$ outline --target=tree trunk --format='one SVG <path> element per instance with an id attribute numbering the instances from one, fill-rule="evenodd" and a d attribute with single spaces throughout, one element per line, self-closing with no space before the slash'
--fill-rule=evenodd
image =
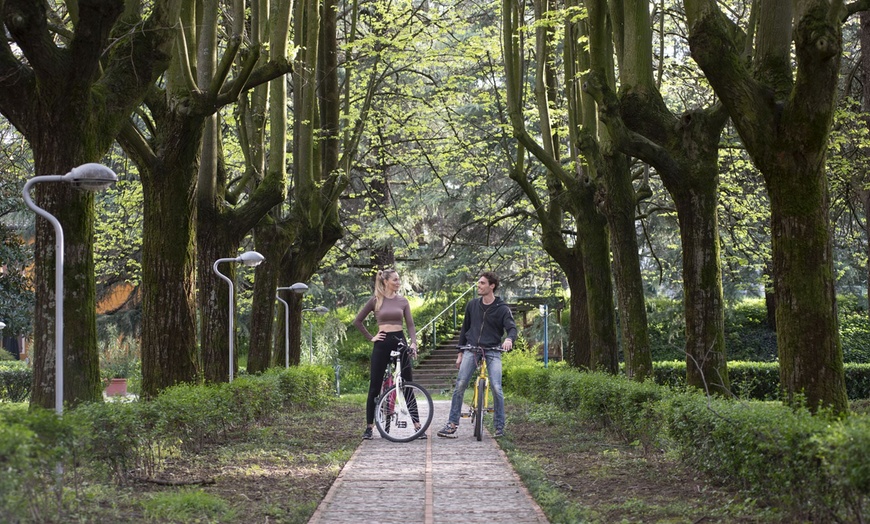
<path id="1" fill-rule="evenodd" d="M 768 173 L 778 183 L 768 183 L 772 212 L 771 221 L 774 283 L 777 294 L 776 320 L 781 382 L 791 401 L 796 395 L 804 394 L 811 410 L 828 405 L 840 411 L 848 408 L 843 367 L 843 356 L 839 335 L 833 273 L 833 256 L 829 228 L 827 182 L 822 167 L 805 164 L 801 155 L 781 173 Z"/>
<path id="2" fill-rule="evenodd" d="M 234 358 L 232 364 L 229 359 L 229 316 L 230 300 L 235 301 L 235 295 L 231 296 L 228 284 L 214 273 L 213 263 L 219 259 L 236 257 L 238 249 L 238 243 L 230 238 L 218 217 L 210 218 L 200 209 L 198 232 L 198 249 L 197 264 L 198 286 L 198 300 L 200 315 L 201 368 L 203 377 L 207 382 L 227 382 L 229 378 L 230 365 L 234 366 L 232 374 L 236 375 L 238 351 L 234 351 Z M 233 262 L 226 262 L 218 265 L 218 271 L 235 283 L 237 264 Z M 233 308 L 236 312 L 234 301 Z"/>
<path id="3" fill-rule="evenodd" d="M 573 367 L 580 369 L 591 369 L 591 353 L 590 330 L 588 311 L 588 299 L 586 295 L 585 278 L 582 262 L 566 267 L 562 267 L 568 281 L 571 294 L 570 301 L 568 346 L 564 350 L 564 359 Z"/>
<path id="4" fill-rule="evenodd" d="M 63 292 L 63 402 L 70 405 L 101 399 L 101 384 L 99 374 L 99 356 L 96 344 L 95 295 L 92 242 L 94 216 L 93 211 L 93 196 L 59 183 L 35 184 L 36 204 L 49 212 L 61 223 L 64 239 Z M 50 408 L 55 406 L 56 363 L 55 322 L 57 303 L 55 293 L 55 230 L 47 221 L 38 217 L 35 248 L 36 313 L 34 320 L 32 405 Z M 37 174 L 63 174 L 79 163 L 68 164 L 61 161 L 48 162 L 40 155 L 36 155 Z M 50 144 L 43 147 L 33 145 L 35 151 L 51 151 Z"/>
<path id="5" fill-rule="evenodd" d="M 577 229 L 585 279 L 589 332 L 590 370 L 617 374 L 619 366 L 615 309 L 610 258 L 610 241 L 606 226 L 606 219 L 598 213 L 577 212 Z M 587 203 L 578 203 L 577 211 L 593 209 L 591 191 L 586 195 Z"/>
<path id="6" fill-rule="evenodd" d="M 179 133 L 182 140 L 168 142 L 172 144 L 187 144 L 191 146 L 180 150 L 169 147 L 156 149 L 167 154 L 157 165 L 140 165 L 145 204 L 144 209 L 142 257 L 142 337 L 141 348 L 142 370 L 142 396 L 154 397 L 162 390 L 175 384 L 195 381 L 197 368 L 196 309 L 194 294 L 195 243 L 194 216 L 192 204 L 195 190 L 197 146 L 200 142 L 194 133 Z M 174 129 L 168 125 L 163 129 Z"/>
<path id="7" fill-rule="evenodd" d="M 728 376 L 724 339 L 724 308 L 722 292 L 717 213 L 717 187 L 715 183 L 688 187 L 672 192 L 677 205 L 683 254 L 684 301 L 686 325 L 687 384 L 711 393 L 727 394 L 730 388 Z M 715 181 L 715 176 L 705 179 Z"/>
<path id="8" fill-rule="evenodd" d="M 777 334 L 781 382 L 790 402 L 803 393 L 811 410 L 826 406 L 840 413 L 848 410 L 837 317 L 831 239 L 828 227 L 828 193 L 824 165 L 836 97 L 842 41 L 840 20 L 830 12 L 829 2 L 815 0 L 794 4 L 786 0 L 761 2 L 756 55 L 751 62 L 756 69 L 749 71 L 731 22 L 712 0 L 686 0 L 685 5 L 690 31 L 689 41 L 693 56 L 727 109 L 752 159 L 763 174 L 770 199 Z M 793 29 L 794 55 L 790 52 Z M 798 66 L 792 81 L 793 63 Z"/>
<path id="9" fill-rule="evenodd" d="M 0 15 L 6 36 L 0 43 L 0 112 L 26 137 L 32 149 L 37 174 L 63 175 L 82 163 L 99 161 L 109 149 L 122 124 L 140 102 L 151 83 L 164 71 L 167 61 L 166 52 L 173 42 L 175 32 L 168 30 L 177 20 L 178 2 L 157 0 L 144 21 L 135 10 L 124 11 L 122 2 L 107 2 L 78 12 L 71 36 L 60 35 L 53 29 L 58 13 L 49 12 L 53 4 L 23 0 L 0 1 Z M 93 197 L 55 183 L 55 187 L 36 187 L 37 204 L 61 221 L 65 238 L 64 277 L 64 348 L 63 398 L 72 404 L 101 398 L 95 319 L 93 244 Z M 54 311 L 54 230 L 38 218 L 36 234 L 34 365 L 32 404 L 49 408 L 55 404 Z M 142 32 L 118 31 L 124 36 L 109 42 L 109 34 L 123 24 L 141 24 Z"/>
<path id="10" fill-rule="evenodd" d="M 625 372 L 628 377 L 641 382 L 652 375 L 652 366 L 643 283 L 639 263 L 639 254 L 634 214 L 635 204 L 635 195 L 625 154 L 615 153 L 604 162 L 608 165 L 601 171 L 607 197 L 603 202 L 611 238 L 613 258 L 613 269 L 620 314 L 619 324 L 622 337 L 622 346 L 625 364 Z"/>
<path id="11" fill-rule="evenodd" d="M 280 315 L 279 328 L 283 327 L 283 305 L 276 300 L 276 287 L 289 286 L 296 282 L 279 282 L 280 262 L 287 248 L 287 242 L 282 230 L 270 219 L 260 223 L 256 229 L 256 244 L 260 253 L 267 259 L 256 268 L 250 331 L 251 335 L 248 356 L 247 369 L 249 373 L 259 373 L 279 363 L 282 367 L 285 362 L 283 350 L 279 355 L 273 355 L 272 346 L 274 323 L 276 310 Z M 276 343 L 284 340 L 283 332 L 278 336 L 274 336 Z M 283 292 L 282 298 L 287 299 L 288 292 Z"/>

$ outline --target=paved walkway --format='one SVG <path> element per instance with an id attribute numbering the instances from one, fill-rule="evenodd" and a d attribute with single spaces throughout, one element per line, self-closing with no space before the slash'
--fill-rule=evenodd
<path id="1" fill-rule="evenodd" d="M 460 522 L 473 523 L 548 523 L 544 513 L 532 499 L 509 463 L 504 453 L 487 432 L 480 443 L 473 437 L 471 425 L 467 419 L 462 420 L 457 439 L 439 438 L 435 434 L 446 422 L 450 401 L 435 401 L 435 412 L 432 424 L 427 432 L 430 438 L 401 444 L 382 439 L 375 429 L 375 439 L 362 442 L 342 470 L 309 522 L 315 524 L 362 522 L 382 524 L 431 524 Z"/>

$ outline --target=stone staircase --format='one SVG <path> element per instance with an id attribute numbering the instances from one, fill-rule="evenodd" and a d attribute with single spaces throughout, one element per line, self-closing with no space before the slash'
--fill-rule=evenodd
<path id="1" fill-rule="evenodd" d="M 457 371 L 455 364 L 457 353 L 456 348 L 458 344 L 459 330 L 448 339 L 442 340 L 436 348 L 419 362 L 418 366 L 414 368 L 413 373 L 414 381 L 424 387 L 433 395 L 450 393 L 456 381 Z"/>

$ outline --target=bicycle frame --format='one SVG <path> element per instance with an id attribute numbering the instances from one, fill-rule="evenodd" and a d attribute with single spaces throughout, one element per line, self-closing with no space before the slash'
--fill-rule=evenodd
<path id="1" fill-rule="evenodd" d="M 434 408 L 431 396 L 423 387 L 411 381 L 404 380 L 402 376 L 403 361 L 402 356 L 403 344 L 400 343 L 396 350 L 390 352 L 390 361 L 384 375 L 381 392 L 376 401 L 375 424 L 383 437 L 394 442 L 408 442 L 415 439 L 426 431 L 430 424 L 433 416 Z"/>
<path id="2" fill-rule="evenodd" d="M 487 368 L 485 356 L 481 356 L 481 363 L 479 366 L 479 371 L 476 383 L 479 384 L 481 380 L 483 381 L 485 388 L 483 403 L 483 407 L 488 412 L 492 410 L 490 406 L 490 398 L 491 392 L 489 388 L 489 381 L 487 373 Z M 478 388 L 474 388 L 472 402 L 472 406 L 477 406 L 479 395 Z"/>
<path id="3" fill-rule="evenodd" d="M 403 383 L 403 379 L 401 375 L 401 366 L 400 351 L 395 350 L 390 353 L 391 359 L 386 371 L 381 391 L 381 395 L 386 394 L 395 384 L 396 388 L 389 393 L 389 407 L 391 411 L 398 409 L 400 412 L 405 413 L 408 409 L 404 395 L 396 395 L 396 392 L 401 390 Z"/>
<path id="4" fill-rule="evenodd" d="M 486 351 L 502 351 L 498 348 L 467 347 L 474 355 L 478 369 L 478 376 L 474 383 L 472 401 L 468 415 L 472 420 L 474 431 L 474 436 L 478 441 L 482 440 L 483 417 L 485 413 L 493 411 L 490 402 L 491 391 L 487 372 Z"/>

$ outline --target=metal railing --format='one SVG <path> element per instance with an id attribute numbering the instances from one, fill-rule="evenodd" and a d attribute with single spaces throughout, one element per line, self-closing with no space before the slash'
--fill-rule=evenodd
<path id="1" fill-rule="evenodd" d="M 455 331 L 457 327 L 457 320 L 456 305 L 463 297 L 476 288 L 476 285 L 472 285 L 454 300 L 424 326 L 417 331 L 418 342 L 420 343 L 419 352 L 420 359 L 425 356 L 437 347 L 438 341 L 438 332 L 437 330 L 438 322 L 447 312 L 451 312 L 453 317 L 453 330 Z M 426 330 L 431 330 L 431 336 L 426 336 Z"/>

